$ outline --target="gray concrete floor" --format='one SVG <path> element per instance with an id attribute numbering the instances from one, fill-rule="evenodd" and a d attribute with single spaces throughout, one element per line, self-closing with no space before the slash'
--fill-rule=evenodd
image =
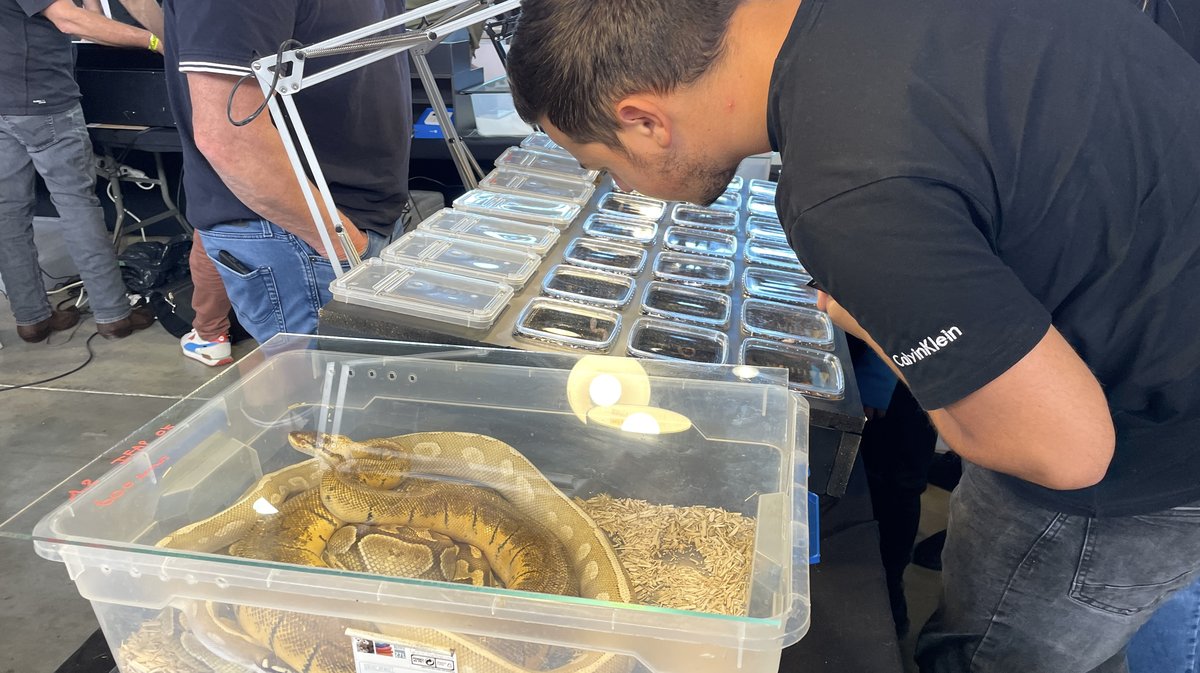
<path id="1" fill-rule="evenodd" d="M 88 367 L 62 380 L 26 389 L 0 391 L 0 473 L 4 487 L 0 494 L 0 521 L 4 521 L 25 506 L 221 371 L 184 358 L 177 340 L 157 325 L 124 339 L 110 342 L 98 337 L 91 342 L 96 357 Z M 36 556 L 31 542 L 0 537 L 0 673 L 50 673 L 98 627 L 89 603 L 79 597 L 63 566 Z M 54 334 L 48 342 L 29 345 L 19 340 L 6 298 L 0 298 L 0 387 L 43 379 L 74 368 L 86 359 L 85 341 L 96 329 L 89 318 L 72 332 Z M 240 344 L 234 355 L 244 354 L 249 348 Z"/>

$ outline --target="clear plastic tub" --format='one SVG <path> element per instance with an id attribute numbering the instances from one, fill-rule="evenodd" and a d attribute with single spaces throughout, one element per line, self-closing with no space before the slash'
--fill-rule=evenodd
<path id="1" fill-rule="evenodd" d="M 652 243 L 657 235 L 658 225 L 653 221 L 638 218 L 606 215 L 601 213 L 594 213 L 587 218 L 583 227 L 584 232 L 590 236 L 639 245 L 648 245 Z"/>
<path id="2" fill-rule="evenodd" d="M 157 665 L 172 673 L 193 670 L 158 660 L 198 645 L 212 657 L 237 660 L 246 649 L 278 655 L 270 645 L 219 637 L 240 628 L 232 613 L 270 622 L 285 641 L 322 654 L 324 671 L 380 670 L 355 666 L 355 654 L 420 653 L 430 661 L 452 659 L 442 670 L 482 673 L 534 656 L 615 673 L 776 673 L 782 648 L 797 641 L 808 628 L 807 402 L 787 389 L 781 370 L 765 369 L 753 377 L 740 369 L 669 362 L 289 335 L 281 335 L 109 451 L 4 526 L 2 534 L 34 542 L 38 554 L 63 564 L 79 592 L 92 605 L 122 673 L 136 673 Z M 274 556 L 252 559 L 210 551 L 177 540 L 171 549 L 154 545 L 181 528 L 222 512 L 269 474 L 267 485 L 309 494 L 313 478 L 279 479 L 281 468 L 323 474 L 331 467 L 290 446 L 291 431 L 322 431 L 361 441 L 417 433 L 481 433 L 513 448 L 502 456 L 475 434 L 456 444 L 427 434 L 409 448 L 429 487 L 455 486 L 437 475 L 457 466 L 463 479 L 499 488 L 517 477 L 544 490 L 545 476 L 562 497 L 592 502 L 607 496 L 636 499 L 655 506 L 719 508 L 749 520 L 748 573 L 733 585 L 744 590 L 744 609 L 733 614 L 652 604 L 636 594 L 629 603 L 583 584 L 577 597 L 292 564 Z M 288 515 L 264 496 L 233 518 L 271 525 Z M 582 547 L 565 536 L 599 534 L 587 524 L 549 532 L 578 555 Z M 652 411 L 687 421 L 656 434 Z M 524 516 L 549 523 L 549 509 L 515 505 Z M 254 659 L 215 670 L 248 670 L 263 663 Z M 612 412 L 645 410 L 646 419 L 623 416 Z M 603 557 L 606 572 L 622 558 Z M 299 671 L 303 665 L 264 659 Z M 440 497 L 423 506 L 448 507 Z"/>
<path id="3" fill-rule="evenodd" d="M 594 182 L 599 175 L 598 171 L 585 169 L 571 156 L 558 153 L 548 153 L 519 148 L 509 147 L 494 162 L 496 168 L 506 167 L 523 169 L 529 172 L 539 173 L 552 176 L 565 176 L 570 178 L 587 182 Z"/>
<path id="4" fill-rule="evenodd" d="M 523 169 L 500 168 L 492 172 L 479 183 L 480 188 L 502 193 L 509 193 L 570 202 L 582 206 L 588 202 L 595 190 L 595 186 L 591 183 L 568 178 L 555 177 L 548 175 L 529 172 Z"/>
<path id="5" fill-rule="evenodd" d="M 736 252 L 738 243 L 736 236 L 717 232 L 699 230 L 676 226 L 670 226 L 665 232 L 663 238 L 664 247 L 673 251 L 726 258 L 732 258 Z"/>
<path id="6" fill-rule="evenodd" d="M 560 238 L 560 231 L 553 227 L 480 215 L 465 211 L 444 208 L 420 223 L 416 229 L 452 238 L 503 246 L 525 250 L 544 256 Z"/>
<path id="7" fill-rule="evenodd" d="M 691 285 L 725 288 L 732 283 L 734 267 L 732 262 L 724 259 L 669 252 L 659 253 L 655 261 L 654 268 L 655 279 L 679 282 Z"/>
<path id="8" fill-rule="evenodd" d="M 833 325 L 827 314 L 815 309 L 751 298 L 744 301 L 742 307 L 742 327 L 744 332 L 753 336 L 762 337 L 814 347 L 824 350 L 832 350 L 834 346 L 834 336 Z"/>
<path id="9" fill-rule="evenodd" d="M 743 201 L 740 193 L 727 191 L 719 197 L 713 203 L 709 205 L 710 209 L 722 210 L 736 212 L 741 209 Z"/>
<path id="10" fill-rule="evenodd" d="M 599 210 L 615 214 L 640 218 L 657 222 L 662 218 L 666 211 L 667 202 L 636 194 L 614 191 L 602 197 L 598 205 Z"/>
<path id="11" fill-rule="evenodd" d="M 777 183 L 766 180 L 755 179 L 749 182 L 749 192 L 750 196 L 765 200 L 774 203 L 776 198 L 777 188 Z"/>
<path id="12" fill-rule="evenodd" d="M 385 261 L 403 265 L 420 266 L 505 283 L 519 289 L 525 285 L 537 270 L 541 262 L 539 255 L 509 247 L 492 245 L 448 238 L 423 231 L 414 231 L 404 235 L 381 251 L 380 257 Z"/>
<path id="13" fill-rule="evenodd" d="M 515 336 L 555 346 L 602 352 L 610 350 L 621 330 L 621 315 L 608 309 L 582 305 L 560 300 L 539 297 L 530 301 L 516 322 Z"/>
<path id="14" fill-rule="evenodd" d="M 804 274 L 806 271 L 797 258 L 795 253 L 785 241 L 754 236 L 747 239 L 744 250 L 744 260 L 750 264 L 759 264 L 771 266 Z"/>
<path id="15" fill-rule="evenodd" d="M 842 399 L 845 395 L 844 371 L 838 358 L 829 353 L 751 337 L 743 342 L 740 360 L 742 364 L 757 367 L 781 367 L 788 370 L 790 385 L 793 389 L 804 394 L 825 399 Z"/>
<path id="16" fill-rule="evenodd" d="M 584 237 L 571 241 L 564 252 L 564 260 L 574 265 L 631 275 L 637 275 L 645 265 L 648 251 L 640 248 Z"/>
<path id="17" fill-rule="evenodd" d="M 673 209 L 671 219 L 674 224 L 684 226 L 731 232 L 736 231 L 739 221 L 738 213 L 710 208 L 705 208 L 689 204 L 678 204 Z"/>
<path id="18" fill-rule="evenodd" d="M 514 290 L 510 285 L 435 270 L 390 264 L 376 258 L 366 260 L 362 264 L 334 281 L 330 287 L 333 298 L 344 302 L 477 329 L 488 329 L 512 300 Z"/>
<path id="19" fill-rule="evenodd" d="M 747 206 L 747 211 L 749 215 L 754 215 L 776 219 L 779 219 L 774 200 L 768 200 L 763 198 L 751 196 L 748 201 Z"/>
<path id="20" fill-rule="evenodd" d="M 564 300 L 591 304 L 609 308 L 621 308 L 629 303 L 634 293 L 635 281 L 629 276 L 564 264 L 550 268 L 543 282 L 542 289 L 544 294 Z"/>
<path id="21" fill-rule="evenodd" d="M 558 154 L 570 156 L 568 151 L 557 144 L 546 134 L 542 132 L 535 132 L 523 139 L 520 144 L 521 148 L 552 154 Z"/>
<path id="22" fill-rule="evenodd" d="M 578 205 L 547 199 L 511 194 L 504 194 L 478 189 L 467 192 L 454 201 L 454 208 L 494 217 L 512 219 L 554 226 L 560 230 L 567 228 L 580 213 L 581 209 Z"/>
<path id="23" fill-rule="evenodd" d="M 817 306 L 818 291 L 807 284 L 812 280 L 810 275 L 759 267 L 747 267 L 742 278 L 743 290 L 746 296 L 807 306 Z"/>
<path id="24" fill-rule="evenodd" d="M 759 216 L 749 216 L 746 220 L 746 232 L 748 236 L 771 239 L 778 241 L 786 242 L 786 234 L 779 220 L 771 218 Z"/>
<path id="25" fill-rule="evenodd" d="M 728 338 L 722 332 L 702 327 L 678 324 L 650 318 L 640 318 L 633 324 L 628 339 L 628 352 L 636 357 L 687 361 L 708 364 L 722 364 L 727 360 Z"/>
<path id="26" fill-rule="evenodd" d="M 672 320 L 680 320 L 723 329 L 728 325 L 731 314 L 731 301 L 728 295 L 720 292 L 656 281 L 652 281 L 647 286 L 641 298 L 641 311 L 647 315 Z"/>
<path id="27" fill-rule="evenodd" d="M 744 181 L 741 175 L 735 175 L 726 188 L 726 192 L 739 193 L 741 192 L 744 186 Z"/>

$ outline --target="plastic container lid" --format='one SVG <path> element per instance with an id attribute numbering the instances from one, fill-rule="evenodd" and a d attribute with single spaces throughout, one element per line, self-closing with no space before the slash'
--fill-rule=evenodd
<path id="1" fill-rule="evenodd" d="M 664 245 L 667 249 L 680 252 L 727 258 L 732 258 L 736 252 L 738 243 L 736 237 L 732 235 L 711 231 L 705 231 L 676 226 L 666 228 L 663 239 Z"/>
<path id="2" fill-rule="evenodd" d="M 739 213 L 702 207 L 689 204 L 679 204 L 674 207 L 671 217 L 672 222 L 677 225 L 724 231 L 736 231 L 739 220 Z"/>
<path id="3" fill-rule="evenodd" d="M 725 329 L 728 324 L 731 314 L 731 301 L 728 295 L 720 292 L 656 281 L 652 281 L 647 286 L 641 298 L 641 311 L 645 314 L 661 318 L 686 321 Z"/>
<path id="4" fill-rule="evenodd" d="M 598 205 L 599 210 L 622 215 L 636 217 L 657 222 L 666 213 L 667 202 L 636 194 L 613 191 L 602 197 Z"/>
<path id="5" fill-rule="evenodd" d="M 605 352 L 610 349 L 620 331 L 621 317 L 615 311 L 553 299 L 539 297 L 530 301 L 518 319 L 515 331 L 516 336 L 560 346 Z"/>
<path id="6" fill-rule="evenodd" d="M 710 209 L 722 210 L 735 212 L 740 210 L 742 206 L 742 198 L 740 193 L 727 191 L 709 205 Z"/>
<path id="7" fill-rule="evenodd" d="M 504 194 L 483 190 L 471 190 L 454 201 L 454 208 L 501 218 L 513 218 L 524 221 L 555 226 L 561 230 L 569 226 L 579 214 L 581 210 L 580 206 L 548 199 L 512 194 Z"/>
<path id="8" fill-rule="evenodd" d="M 807 306 L 816 306 L 818 291 L 807 284 L 811 281 L 811 276 L 768 268 L 756 267 L 747 267 L 743 275 L 743 290 L 746 296 Z"/>
<path id="9" fill-rule="evenodd" d="M 736 174 L 726 188 L 726 192 L 740 193 L 744 185 L 743 177 Z"/>
<path id="10" fill-rule="evenodd" d="M 520 146 L 522 148 L 552 154 L 558 154 L 570 156 L 568 151 L 557 144 L 546 134 L 542 132 L 536 132 L 529 135 L 521 141 Z"/>
<path id="11" fill-rule="evenodd" d="M 424 231 L 416 231 L 406 234 L 385 248 L 380 255 L 383 260 L 394 263 L 431 268 L 507 283 L 515 288 L 523 287 L 538 269 L 541 259 L 538 255 L 506 246 L 498 246 L 444 237 Z"/>
<path id="12" fill-rule="evenodd" d="M 330 289 L 334 298 L 347 303 L 407 314 L 417 317 L 479 329 L 489 328 L 512 299 L 515 290 L 509 285 L 430 269 L 390 264 L 378 259 L 369 259 L 331 283 Z"/>
<path id="13" fill-rule="evenodd" d="M 723 364 L 727 358 L 728 340 L 726 334 L 707 328 L 677 324 L 650 318 L 641 318 L 634 323 L 630 331 L 627 345 L 629 354 L 638 357 L 658 359 L 679 360 L 709 364 Z"/>
<path id="14" fill-rule="evenodd" d="M 640 245 L 648 245 L 652 243 L 657 235 L 658 226 L 655 221 L 638 218 L 607 215 L 600 213 L 594 213 L 587 218 L 583 227 L 584 232 L 591 236 Z"/>
<path id="15" fill-rule="evenodd" d="M 757 179 L 749 181 L 749 196 L 761 199 L 774 203 L 777 191 L 777 183 L 772 181 L 766 180 Z"/>
<path id="16" fill-rule="evenodd" d="M 544 294 L 561 299 L 613 308 L 620 308 L 628 304 L 634 293 L 635 281 L 629 276 L 562 264 L 551 268 L 543 281 L 542 290 Z"/>
<path id="17" fill-rule="evenodd" d="M 744 301 L 742 307 L 742 325 L 743 331 L 753 336 L 764 337 L 830 350 L 834 347 L 834 334 L 832 322 L 826 313 L 813 309 L 751 298 Z"/>
<path id="18" fill-rule="evenodd" d="M 494 162 L 496 168 L 506 167 L 526 169 L 526 171 L 560 177 L 564 176 L 588 182 L 594 182 L 599 175 L 598 171 L 585 169 L 571 156 L 558 153 L 549 153 L 520 148 L 509 147 Z"/>
<path id="19" fill-rule="evenodd" d="M 444 208 L 420 223 L 416 229 L 447 237 L 525 250 L 544 256 L 557 241 L 560 235 L 556 228 L 485 216 L 459 210 Z"/>
<path id="20" fill-rule="evenodd" d="M 740 360 L 742 364 L 757 367 L 782 367 L 788 371 L 790 388 L 807 395 L 829 399 L 842 399 L 845 394 L 844 374 L 840 360 L 831 354 L 802 347 L 753 338 L 743 341 Z"/>
<path id="21" fill-rule="evenodd" d="M 734 265 L 730 260 L 671 252 L 663 252 L 657 257 L 654 267 L 654 274 L 657 279 L 681 282 L 687 284 L 714 287 L 728 287 L 732 281 Z"/>
<path id="22" fill-rule="evenodd" d="M 646 263 L 647 253 L 644 249 L 588 238 L 575 238 L 568 246 L 564 253 L 564 258 L 567 262 L 580 266 L 631 275 L 639 273 Z"/>
<path id="23" fill-rule="evenodd" d="M 746 220 L 746 235 L 786 242 L 786 234 L 779 220 L 761 216 L 749 216 Z"/>
<path id="24" fill-rule="evenodd" d="M 524 169 L 512 168 L 498 168 L 479 182 L 480 187 L 496 192 L 517 194 L 564 201 L 581 205 L 587 204 L 596 188 L 590 182 L 529 172 Z"/>
<path id="25" fill-rule="evenodd" d="M 769 200 L 759 197 L 751 196 L 747 204 L 747 211 L 749 215 L 758 215 L 775 219 L 779 219 L 774 200 Z"/>
<path id="26" fill-rule="evenodd" d="M 796 257 L 795 253 L 785 242 L 773 239 L 754 236 L 747 239 L 744 250 L 744 259 L 747 263 L 768 265 L 801 273 L 807 272 Z"/>

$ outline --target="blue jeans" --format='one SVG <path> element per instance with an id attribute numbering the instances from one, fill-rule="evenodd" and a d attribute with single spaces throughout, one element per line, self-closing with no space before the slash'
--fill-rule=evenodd
<path id="1" fill-rule="evenodd" d="M 943 594 L 938 610 L 918 638 L 917 660 L 923 673 L 1075 673 L 1128 671 L 1126 648 L 1131 638 L 1169 596 L 1200 580 L 1200 502 L 1139 516 L 1094 518 L 1045 510 L 1021 499 L 995 473 L 965 463 L 962 481 L 951 497 L 947 542 L 943 554 Z"/>
<path id="2" fill-rule="evenodd" d="M 1200 580 L 1178 593 L 1156 611 L 1153 617 L 1140 629 L 1131 642 L 1128 654 L 1129 666 L 1132 673 L 1198 673 L 1200 669 Z"/>
<path id="3" fill-rule="evenodd" d="M 332 298 L 328 287 L 335 277 L 331 262 L 304 241 L 268 220 L 249 220 L 219 224 L 199 231 L 206 252 L 217 268 L 239 321 L 257 342 L 263 343 L 279 332 L 314 334 L 317 328 L 319 309 Z M 378 255 L 390 238 L 373 231 L 367 231 L 369 244 L 364 258 Z M 223 251 L 245 265 L 240 272 L 221 259 Z"/>
<path id="4" fill-rule="evenodd" d="M 131 309 L 100 204 L 96 195 L 93 150 L 80 105 L 76 105 L 59 113 L 26 116 L 0 115 L 0 271 L 17 325 L 31 325 L 51 317 L 51 309 L 43 282 L 34 240 L 33 221 L 36 203 L 35 172 L 42 176 L 59 215 L 57 228 L 84 283 L 96 323 L 114 323 L 127 317 Z"/>

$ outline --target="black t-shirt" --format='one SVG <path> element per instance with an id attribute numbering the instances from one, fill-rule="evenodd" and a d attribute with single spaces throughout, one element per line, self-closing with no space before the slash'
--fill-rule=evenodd
<path id="1" fill-rule="evenodd" d="M 68 109 L 79 99 L 80 93 L 73 76 L 74 57 L 70 37 L 59 31 L 41 12 L 55 0 L 0 0 L 0 114 L 15 115 L 51 114 Z"/>
<path id="2" fill-rule="evenodd" d="M 1149 16 L 1196 60 L 1200 62 L 1200 0 L 1132 0 Z"/>
<path id="3" fill-rule="evenodd" d="M 943 408 L 988 384 L 1029 352 L 1053 323 L 1094 372 L 1106 392 L 1118 436 L 1115 456 L 1105 479 L 1094 488 L 1057 492 L 1011 478 L 1016 491 L 1059 512 L 1117 515 L 1157 510 L 1200 499 L 1200 144 L 1200 66 L 1127 0 L 804 0 L 773 72 L 768 114 L 772 143 L 784 158 L 777 204 L 794 250 L 815 278 L 854 315 L 898 366 L 925 409 Z"/>
<path id="4" fill-rule="evenodd" d="M 172 110 L 182 137 L 188 221 L 202 230 L 216 224 L 260 217 L 233 195 L 196 147 L 193 136 L 192 111 L 186 72 L 205 72 L 239 77 L 250 74 L 250 63 L 259 56 L 274 54 L 288 38 L 309 45 L 402 13 L 404 0 L 168 0 L 164 1 L 167 85 Z M 358 227 L 389 233 L 402 213 L 408 197 L 408 163 L 411 138 L 411 85 L 406 54 L 399 54 L 339 76 L 296 94 L 296 103 L 336 204 Z M 306 73 L 311 75 L 361 54 L 340 57 L 322 57 L 307 62 Z M 257 80 L 249 78 L 242 85 L 258 89 Z M 293 173 L 277 179 L 294 180 Z"/>

